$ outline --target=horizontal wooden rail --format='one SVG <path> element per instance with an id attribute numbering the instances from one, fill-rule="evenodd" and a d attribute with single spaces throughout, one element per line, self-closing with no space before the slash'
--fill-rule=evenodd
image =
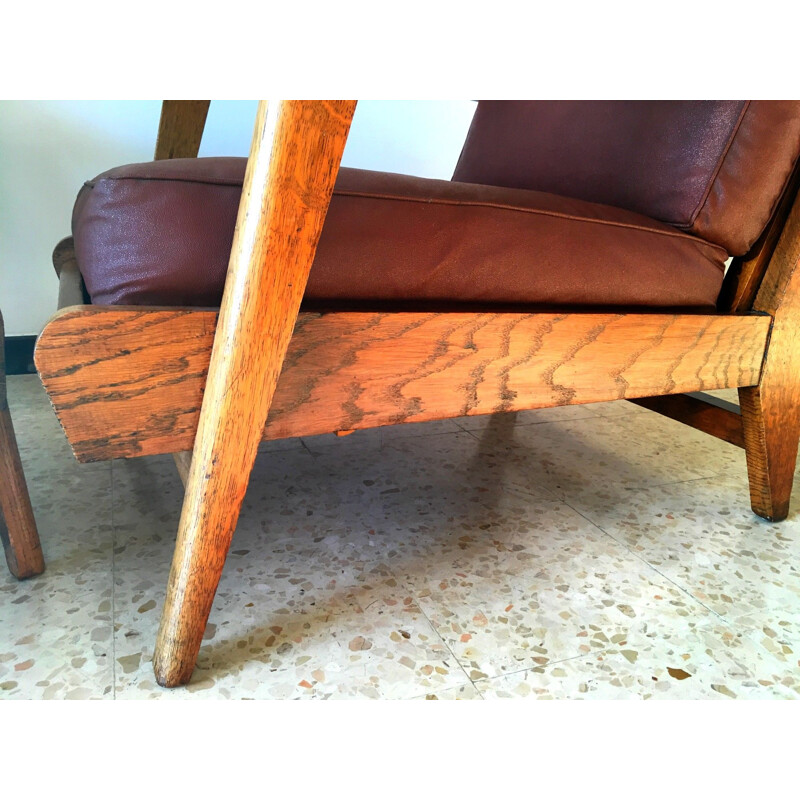
<path id="1" fill-rule="evenodd" d="M 732 409 L 733 404 L 720 405 L 710 400 L 688 394 L 632 399 L 633 403 L 693 427 L 744 449 L 744 438 L 741 414 Z"/>
<path id="2" fill-rule="evenodd" d="M 674 314 L 488 313 L 300 313 L 267 421 L 265 440 L 451 417 L 756 385 L 770 325 L 770 317 Z M 48 324 L 37 343 L 35 362 L 78 460 L 87 461 L 190 450 L 195 435 L 217 317 L 214 310 L 79 306 L 61 310 Z"/>

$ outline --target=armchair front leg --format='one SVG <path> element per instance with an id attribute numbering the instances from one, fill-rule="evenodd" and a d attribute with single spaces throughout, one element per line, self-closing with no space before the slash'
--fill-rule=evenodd
<path id="1" fill-rule="evenodd" d="M 787 517 L 796 464 L 800 431 L 800 373 L 797 366 L 800 353 L 800 226 L 800 195 L 795 200 L 754 302 L 752 310 L 771 314 L 773 321 L 758 386 L 739 389 L 752 510 L 769 521 L 780 521 Z"/>
<path id="2" fill-rule="evenodd" d="M 154 658 L 154 674 L 162 687 L 186 684 L 191 677 L 278 378 L 295 323 L 341 159 L 356 102 L 347 101 L 267 103 L 260 102 L 198 428 L 193 451 L 175 551 Z"/>

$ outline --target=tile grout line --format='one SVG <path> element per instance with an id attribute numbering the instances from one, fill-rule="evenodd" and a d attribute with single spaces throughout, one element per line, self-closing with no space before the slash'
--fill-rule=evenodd
<path id="1" fill-rule="evenodd" d="M 716 617 L 727 626 L 734 630 L 730 623 L 726 619 L 693 595 L 693 594 L 634 551 L 626 544 L 615 537 L 576 507 L 570 502 L 568 496 L 562 496 L 548 486 L 544 485 L 539 487 L 545 489 L 557 502 L 562 502 L 603 534 L 622 546 L 633 555 Z M 724 472 L 710 475 L 659 484 L 651 484 L 641 487 L 632 486 L 624 488 L 637 489 L 646 489 L 680 485 L 687 483 L 712 480 L 725 474 Z M 522 499 L 528 494 L 525 489 L 518 487 L 512 487 L 512 491 L 516 491 Z M 476 439 L 480 439 L 476 432 L 465 430 Z M 638 412 L 629 412 L 628 414 L 606 415 L 611 417 L 624 416 Z M 594 415 L 595 418 L 601 418 L 605 415 Z M 531 424 L 551 424 L 547 422 L 543 423 L 528 423 Z M 509 487 L 505 487 L 508 492 Z"/>
<path id="2" fill-rule="evenodd" d="M 624 542 L 619 540 L 580 510 L 565 500 L 561 501 L 584 519 L 592 526 L 617 544 L 621 546 L 637 559 L 683 593 L 718 620 L 733 633 L 740 633 L 749 637 L 756 632 L 754 628 L 746 631 L 741 631 L 726 619 L 709 607 L 685 588 L 634 551 Z M 580 658 L 582 656 L 576 656 L 570 658 L 549 662 L 546 667 Z M 509 675 L 529 671 L 536 668 L 531 667 L 504 674 Z M 594 657 L 607 653 L 611 648 L 605 648 L 592 655 Z M 676 482 L 685 483 L 697 480 L 708 480 L 708 478 L 700 478 Z M 487 680 L 491 682 L 504 676 L 499 675 Z M 762 651 L 769 654 L 767 650 L 756 643 Z M 751 674 L 752 679 L 756 679 L 755 674 Z M 590 656 L 586 654 L 587 661 Z"/>
<path id="3" fill-rule="evenodd" d="M 315 455 L 310 449 L 305 442 L 303 437 L 299 437 L 302 447 L 309 455 L 313 457 Z"/>
<path id="4" fill-rule="evenodd" d="M 462 672 L 467 680 L 475 689 L 483 700 L 482 695 L 475 685 L 473 680 L 466 671 L 460 660 L 449 646 L 437 628 L 430 619 L 424 610 L 422 605 L 416 595 L 416 591 L 409 588 L 408 583 L 404 580 L 400 580 L 405 589 L 413 598 L 422 615 L 430 627 L 430 628 L 440 640 L 445 648 L 451 655 L 454 661 Z M 392 568 L 392 574 L 397 580 L 397 576 Z"/>
<path id="5" fill-rule="evenodd" d="M 481 699 L 485 699 L 473 680 L 466 671 L 460 660 L 449 646 L 440 633 L 438 629 L 432 622 L 424 610 L 422 605 L 416 595 L 416 591 L 410 588 L 405 579 L 399 579 L 394 569 L 390 567 L 391 575 L 402 584 L 408 594 L 414 598 L 414 600 L 422 615 L 435 635 L 439 638 L 446 650 L 452 657 L 454 661 L 461 670 L 468 682 L 476 691 Z"/>
<path id="6" fill-rule="evenodd" d="M 629 552 L 632 555 L 686 595 L 725 625 L 733 631 L 736 630 L 729 621 L 715 611 L 698 598 L 693 595 L 689 590 L 682 586 L 669 576 L 664 573 L 632 549 L 627 544 L 608 532 L 604 528 L 568 502 L 564 501 L 566 505 L 586 520 L 594 527 L 606 536 Z M 682 483 L 691 481 L 682 481 Z"/>
<path id="7" fill-rule="evenodd" d="M 451 691 L 460 689 L 464 687 L 472 685 L 481 700 L 485 700 L 485 699 L 479 690 L 475 687 L 473 682 L 469 681 L 466 683 L 457 685 L 447 690 L 447 691 Z M 416 700 L 427 699 L 427 694 L 432 694 L 435 692 L 425 692 L 427 693 L 411 696 L 413 697 L 404 698 L 404 700 Z"/>
<path id="8" fill-rule="evenodd" d="M 431 621 L 418 599 L 414 590 L 410 589 L 408 583 L 403 580 L 401 582 L 410 595 L 414 596 L 416 604 L 423 616 L 446 648 L 451 654 L 469 682 L 478 694 L 481 699 L 486 699 L 478 686 L 476 682 L 489 683 L 511 675 L 538 669 L 540 666 L 530 666 L 477 679 L 472 679 L 467 672 L 460 660 L 439 632 L 438 628 Z M 611 648 L 604 648 L 592 654 L 584 653 L 549 661 L 540 668 L 544 669 L 568 661 L 580 659 L 589 659 L 608 652 Z M 589 523 L 608 535 L 594 523 L 586 518 Z M 392 573 L 397 580 L 396 573 L 392 569 Z"/>
<path id="9" fill-rule="evenodd" d="M 621 546 L 636 558 L 708 612 L 732 633 L 745 637 L 761 651 L 773 660 L 777 667 L 780 663 L 769 650 L 755 640 L 759 629 L 750 627 L 740 628 L 695 596 L 688 590 L 637 553 L 623 541 L 611 534 L 580 510 L 563 498 L 561 501 L 603 534 Z M 660 485 L 672 485 L 712 479 L 715 476 L 697 478 Z M 548 662 L 547 666 L 579 657 L 561 659 L 557 662 Z M 601 655 L 608 652 L 609 648 L 605 648 L 594 655 Z M 751 677 L 756 680 L 756 674 L 751 672 Z M 510 674 L 516 674 L 527 670 L 520 670 Z M 495 680 L 501 676 L 487 680 Z"/>
<path id="10" fill-rule="evenodd" d="M 530 666 L 521 668 L 517 670 L 506 671 L 480 680 L 484 683 L 492 683 L 514 675 L 520 675 L 521 673 L 532 672 L 539 670 L 543 672 L 548 668 L 568 662 L 580 660 L 594 660 L 596 657 L 604 655 L 611 656 L 619 654 L 611 652 L 611 648 L 606 647 L 592 653 L 583 653 L 576 655 L 549 661 L 543 665 Z"/>
<path id="11" fill-rule="evenodd" d="M 633 490 L 645 490 L 653 488 L 658 488 L 668 486 L 672 486 L 695 482 L 713 480 L 714 478 L 725 477 L 727 473 L 721 472 L 723 473 L 714 473 L 709 475 L 675 481 L 669 481 L 664 483 L 648 484 L 641 486 L 632 485 L 624 488 L 627 488 Z"/>

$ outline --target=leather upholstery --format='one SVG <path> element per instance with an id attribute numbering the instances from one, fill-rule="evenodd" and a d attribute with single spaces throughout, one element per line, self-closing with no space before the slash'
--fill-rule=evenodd
<path id="1" fill-rule="evenodd" d="M 677 308 L 713 309 L 720 287 L 726 255 L 724 249 L 630 211 L 541 192 L 426 179 L 343 168 L 340 172 L 305 294 L 305 307 L 375 306 L 442 308 L 473 306 Z M 72 217 L 77 259 L 93 303 L 216 306 L 220 303 L 245 168 L 246 159 L 210 158 L 161 161 L 115 168 L 83 186 Z"/>
<path id="2" fill-rule="evenodd" d="M 730 255 L 744 255 L 767 224 L 800 153 L 800 101 L 480 101 L 453 178 L 458 181 L 544 191 L 627 209 L 659 220 L 725 247 Z"/>

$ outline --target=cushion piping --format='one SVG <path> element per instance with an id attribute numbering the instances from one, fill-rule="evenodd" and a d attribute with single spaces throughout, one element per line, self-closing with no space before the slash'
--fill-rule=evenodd
<path id="1" fill-rule="evenodd" d="M 429 199 L 397 196 L 393 195 L 343 190 L 334 190 L 334 195 L 343 196 L 361 197 L 367 199 L 378 199 L 401 202 L 414 202 L 428 204 L 483 207 L 554 217 L 580 222 L 585 222 L 643 231 L 643 232 L 688 240 L 715 250 L 726 252 L 721 246 L 679 230 L 671 231 L 634 224 L 603 219 L 596 219 L 557 212 L 483 201 L 456 200 L 450 199 Z M 611 206 L 606 207 L 624 211 Z"/>
<path id="2" fill-rule="evenodd" d="M 726 159 L 733 145 L 751 104 L 751 100 L 747 100 L 732 130 L 725 148 L 718 159 L 716 167 L 697 206 L 690 216 L 688 223 L 672 223 L 679 227 L 684 227 L 691 228 L 695 223 L 706 202 L 723 167 Z"/>

